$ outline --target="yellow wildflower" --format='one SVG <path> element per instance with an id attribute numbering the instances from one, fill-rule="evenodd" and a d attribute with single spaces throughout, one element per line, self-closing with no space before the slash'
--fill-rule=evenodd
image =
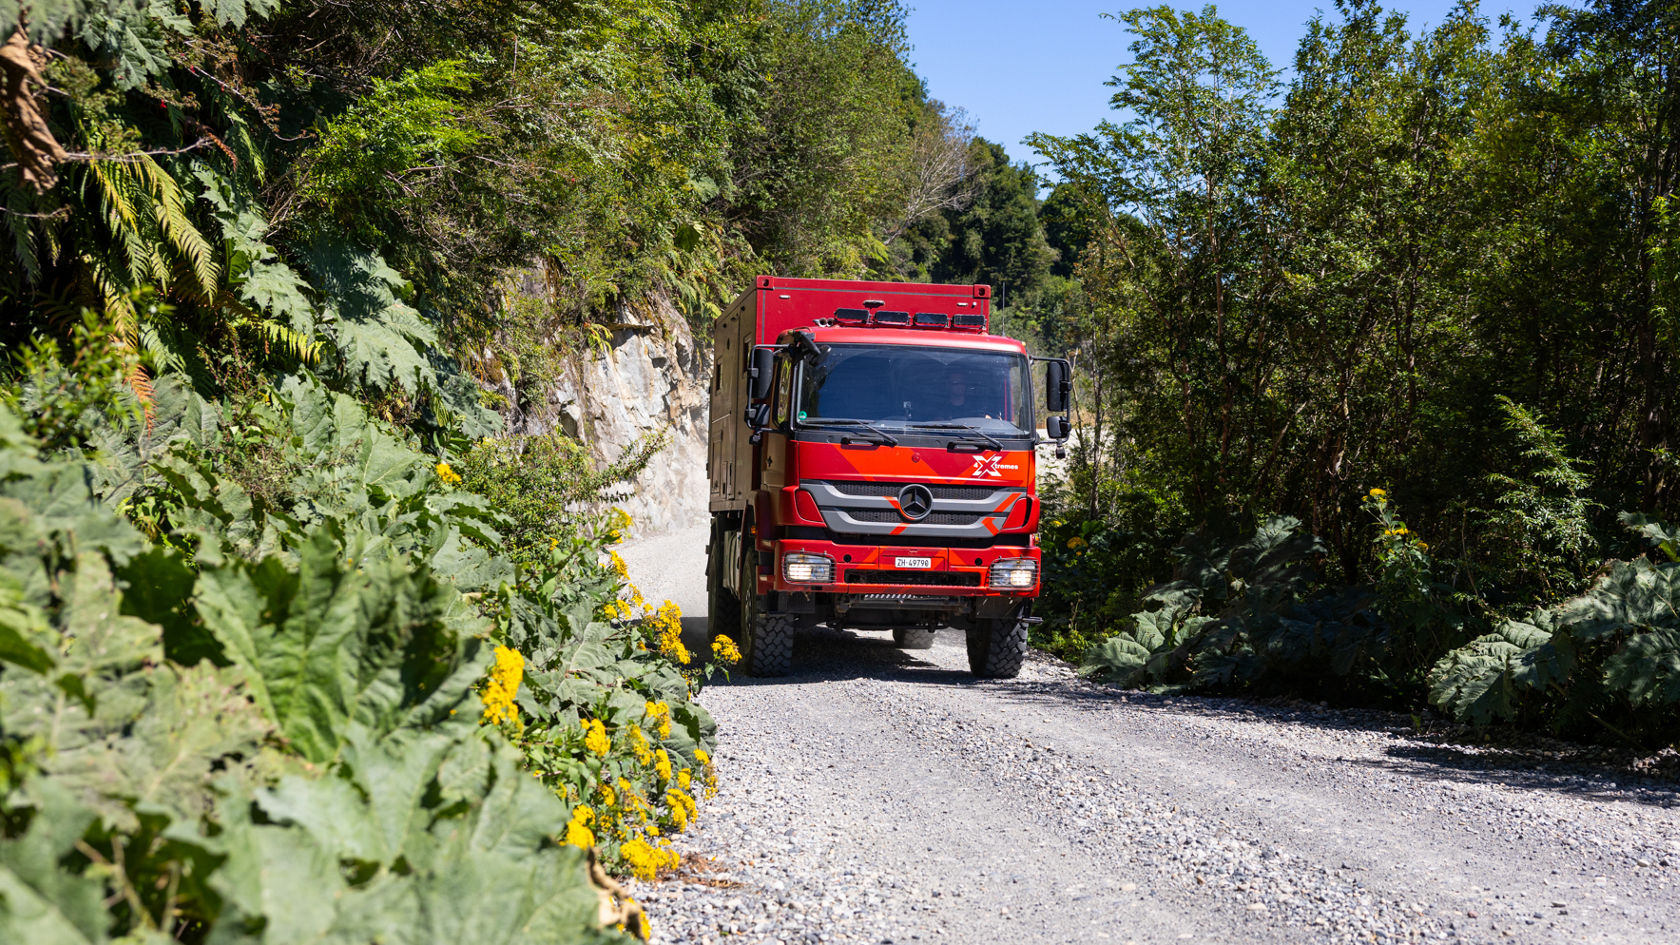
<path id="1" fill-rule="evenodd" d="M 1369 491 L 1369 497 L 1373 499 L 1380 500 L 1385 499 L 1387 495 L 1386 491 L 1380 488 L 1374 488 Z"/>
<path id="2" fill-rule="evenodd" d="M 1076 549 L 1085 546 L 1087 543 L 1081 536 L 1074 536 L 1068 540 L 1067 545 L 1068 549 Z"/>
<path id="3" fill-rule="evenodd" d="M 702 748 L 695 749 L 695 758 L 702 766 L 708 766 L 712 763 L 708 752 Z"/>
<path id="4" fill-rule="evenodd" d="M 518 711 L 514 700 L 523 676 L 524 659 L 517 650 L 498 645 L 495 649 L 495 662 L 481 698 L 485 708 L 480 724 L 516 720 Z"/>
<path id="5" fill-rule="evenodd" d="M 599 788 L 602 806 L 609 808 L 617 805 L 617 799 L 616 794 L 612 786 L 603 783 Z"/>
<path id="6" fill-rule="evenodd" d="M 691 789 L 692 773 L 690 768 L 685 767 L 678 770 L 677 775 L 677 781 L 680 788 L 685 792 Z"/>
<path id="7" fill-rule="evenodd" d="M 1429 547 L 1427 543 L 1421 540 L 1418 540 L 1413 543 L 1417 549 L 1421 551 L 1427 551 Z"/>
<path id="8" fill-rule="evenodd" d="M 665 749 L 661 748 L 655 753 L 656 759 L 654 765 L 656 773 L 662 782 L 669 782 L 673 775 L 672 764 Z"/>
<path id="9" fill-rule="evenodd" d="M 638 725 L 629 727 L 632 752 L 639 762 L 644 765 L 650 764 L 654 758 L 645 734 Z"/>
<path id="10" fill-rule="evenodd" d="M 652 880 L 657 872 L 662 868 L 675 867 L 677 863 L 677 855 L 666 847 L 650 844 L 645 838 L 638 836 L 628 840 L 620 846 L 620 853 L 634 876 L 645 881 Z"/>
<path id="11" fill-rule="evenodd" d="M 589 828 L 595 819 L 593 810 L 586 805 L 579 805 L 574 808 L 573 815 L 567 826 L 565 843 L 587 849 L 594 846 L 595 840 L 593 833 Z"/>
<path id="12" fill-rule="evenodd" d="M 597 755 L 605 756 L 610 749 L 610 740 L 606 733 L 604 725 L 600 720 L 591 719 L 580 721 L 585 732 L 584 745 L 587 750 Z"/>
<path id="13" fill-rule="evenodd" d="M 693 799 L 683 792 L 676 790 L 666 792 L 665 799 L 674 829 L 682 832 L 697 813 L 697 807 Z"/>
<path id="14" fill-rule="evenodd" d="M 447 485 L 454 485 L 462 482 L 461 478 L 452 468 L 447 462 L 441 462 L 435 465 L 435 473 L 441 481 Z"/>
<path id="15" fill-rule="evenodd" d="M 681 612 L 677 605 L 668 600 L 648 620 L 656 634 L 659 651 L 679 664 L 687 665 L 692 658 L 681 640 Z"/>
<path id="16" fill-rule="evenodd" d="M 645 714 L 653 720 L 661 738 L 669 738 L 671 734 L 671 710 L 668 704 L 663 701 L 645 702 Z"/>
<path id="17" fill-rule="evenodd" d="M 715 659 L 725 664 L 732 665 L 739 662 L 742 657 L 738 646 L 729 636 L 720 634 L 711 642 L 711 648 Z"/>

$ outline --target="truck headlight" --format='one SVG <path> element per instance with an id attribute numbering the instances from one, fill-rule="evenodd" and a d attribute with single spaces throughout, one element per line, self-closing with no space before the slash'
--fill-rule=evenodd
<path id="1" fill-rule="evenodd" d="M 785 553 L 782 560 L 782 575 L 788 582 L 805 583 L 828 583 L 833 580 L 834 570 L 834 561 L 827 556 L 802 553 Z"/>
<path id="2" fill-rule="evenodd" d="M 1037 584 L 1038 564 L 1035 560 L 1026 558 L 999 559 L 991 565 L 989 583 L 992 588 L 1028 589 Z"/>

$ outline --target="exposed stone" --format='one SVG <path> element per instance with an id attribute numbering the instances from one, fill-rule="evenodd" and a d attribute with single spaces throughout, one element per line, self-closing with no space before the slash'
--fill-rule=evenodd
<path id="1" fill-rule="evenodd" d="M 711 355 L 696 338 L 688 323 L 665 297 L 654 296 L 641 311 L 619 310 L 606 352 L 590 348 L 574 354 L 561 379 L 545 391 L 542 403 L 515 419 L 514 429 L 522 433 L 540 433 L 558 429 L 582 443 L 599 463 L 612 463 L 645 435 L 665 430 L 670 440 L 635 481 L 608 498 L 606 504 L 620 506 L 634 518 L 633 533 L 639 537 L 657 535 L 704 520 L 707 513 L 706 436 Z"/>

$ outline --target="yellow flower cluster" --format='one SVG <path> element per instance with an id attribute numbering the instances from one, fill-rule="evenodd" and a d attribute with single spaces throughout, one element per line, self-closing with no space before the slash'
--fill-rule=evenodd
<path id="1" fill-rule="evenodd" d="M 652 763 L 653 754 L 646 736 L 639 726 L 629 726 L 629 732 L 632 752 L 638 761 L 644 766 Z"/>
<path id="2" fill-rule="evenodd" d="M 517 650 L 498 645 L 495 649 L 495 663 L 490 672 L 489 678 L 481 699 L 485 707 L 480 724 L 517 720 L 518 709 L 514 701 L 523 676 L 524 659 Z"/>
<path id="3" fill-rule="evenodd" d="M 1369 491 L 1368 496 L 1371 499 L 1380 501 L 1387 497 L 1386 491 L 1380 488 L 1374 488 Z"/>
<path id="4" fill-rule="evenodd" d="M 635 837 L 620 846 L 620 852 L 635 878 L 645 880 L 652 880 L 658 871 L 665 868 L 675 868 L 678 861 L 677 854 L 668 848 L 651 844 L 641 837 Z"/>
<path id="5" fill-rule="evenodd" d="M 580 720 L 585 733 L 584 744 L 587 750 L 597 755 L 606 755 L 611 746 L 610 740 L 606 733 L 604 723 L 595 719 Z"/>
<path id="6" fill-rule="evenodd" d="M 720 634 L 711 642 L 711 647 L 714 658 L 718 661 L 728 665 L 736 664 L 743 658 L 737 645 L 729 636 Z"/>
<path id="7" fill-rule="evenodd" d="M 1076 549 L 1085 546 L 1087 543 L 1081 536 L 1073 536 L 1068 541 L 1066 546 L 1070 549 Z"/>
<path id="8" fill-rule="evenodd" d="M 435 465 L 435 473 L 442 482 L 447 485 L 454 485 L 459 484 L 462 480 L 459 474 L 457 474 L 447 462 L 441 462 Z"/>
<path id="9" fill-rule="evenodd" d="M 665 799 L 674 826 L 677 831 L 682 831 L 697 814 L 697 805 L 694 799 L 683 791 L 673 789 L 666 792 Z"/>
<path id="10" fill-rule="evenodd" d="M 661 748 L 655 752 L 654 768 L 661 782 L 669 782 L 673 776 L 673 766 L 665 749 Z"/>
<path id="11" fill-rule="evenodd" d="M 1385 529 L 1383 534 L 1386 536 L 1398 536 L 1402 537 L 1410 534 L 1409 529 L 1403 525 L 1396 528 Z"/>
<path id="12" fill-rule="evenodd" d="M 702 766 L 702 770 L 705 788 L 705 796 L 709 798 L 715 796 L 717 789 L 717 784 L 715 770 L 708 752 L 703 749 L 697 748 L 695 752 L 696 761 Z"/>
<path id="13" fill-rule="evenodd" d="M 580 804 L 574 808 L 572 817 L 567 826 L 565 842 L 570 845 L 576 846 L 587 849 L 595 845 L 595 837 L 589 826 L 595 821 L 595 813 L 589 806 Z"/>
<path id="14" fill-rule="evenodd" d="M 633 518 L 620 507 L 612 507 L 605 530 L 602 536 L 607 544 L 617 544 L 623 541 L 629 528 L 633 525 Z"/>
<path id="15" fill-rule="evenodd" d="M 686 665 L 690 663 L 692 656 L 681 641 L 681 612 L 677 605 L 667 599 L 659 608 L 657 612 L 648 618 L 652 628 L 656 635 L 660 651 L 679 664 Z"/>
<path id="16" fill-rule="evenodd" d="M 645 715 L 652 720 L 661 738 L 669 738 L 671 734 L 671 710 L 667 702 L 660 701 L 645 702 Z"/>
<path id="17" fill-rule="evenodd" d="M 677 775 L 677 780 L 679 787 L 684 791 L 691 791 L 692 773 L 690 768 L 685 767 L 678 770 Z"/>

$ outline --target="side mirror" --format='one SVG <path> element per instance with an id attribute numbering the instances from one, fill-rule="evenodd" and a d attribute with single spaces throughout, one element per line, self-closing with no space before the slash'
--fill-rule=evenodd
<path id="1" fill-rule="evenodd" d="M 761 440 L 763 433 L 771 424 L 770 403 L 762 402 L 745 407 L 743 420 L 752 431 L 750 442 L 757 444 Z"/>
<path id="2" fill-rule="evenodd" d="M 1068 361 L 1060 359 L 1046 361 L 1046 408 L 1050 413 L 1057 414 L 1065 412 L 1068 408 L 1072 388 L 1071 377 L 1071 367 Z"/>
<path id="3" fill-rule="evenodd" d="M 748 370 L 750 400 L 761 401 L 769 397 L 771 393 L 776 349 L 772 347 L 754 347 Z"/>
<path id="4" fill-rule="evenodd" d="M 1067 417 L 1061 416 L 1051 416 L 1046 419 L 1046 432 L 1048 437 L 1053 440 L 1060 441 L 1065 440 L 1071 432 L 1071 426 Z"/>

